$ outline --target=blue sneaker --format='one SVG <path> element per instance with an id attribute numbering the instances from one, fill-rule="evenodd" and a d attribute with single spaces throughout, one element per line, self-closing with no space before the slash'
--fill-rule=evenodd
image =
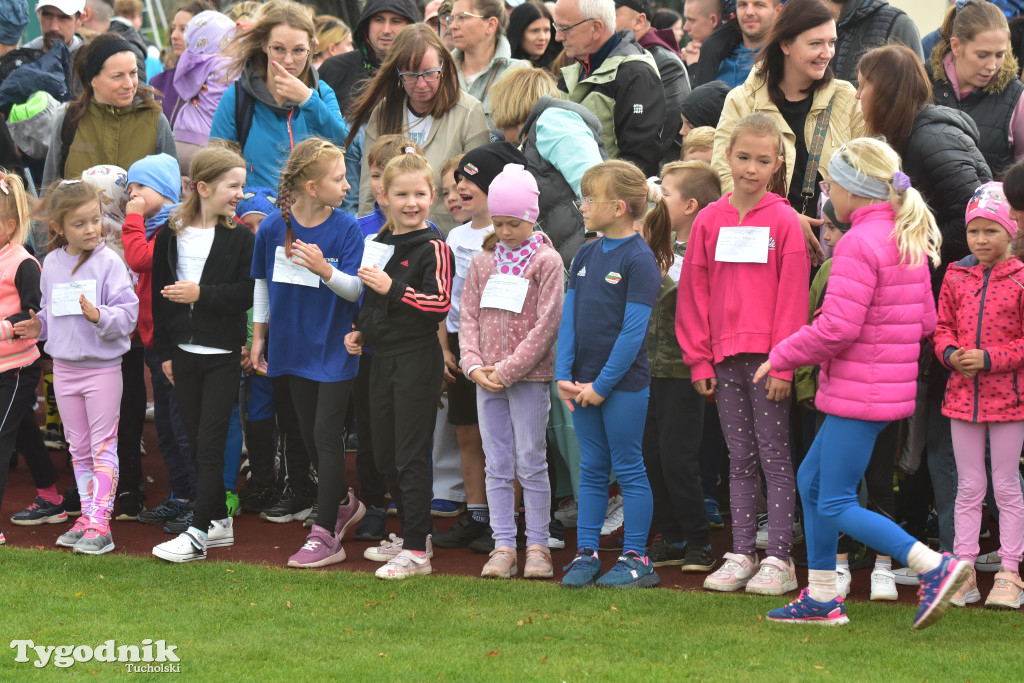
<path id="1" fill-rule="evenodd" d="M 392 502 L 387 505 L 386 512 L 387 516 L 396 516 L 398 515 L 396 503 Z"/>
<path id="2" fill-rule="evenodd" d="M 822 625 L 843 625 L 849 623 L 843 598 L 839 597 L 826 603 L 818 602 L 810 597 L 806 587 L 796 600 L 782 607 L 771 610 L 767 615 L 768 620 L 783 623 L 804 623 Z"/>
<path id="3" fill-rule="evenodd" d="M 592 585 L 601 571 L 601 564 L 597 556 L 596 551 L 590 548 L 580 548 L 571 563 L 562 568 L 566 573 L 561 582 L 561 587 L 574 588 L 580 588 Z"/>
<path id="4" fill-rule="evenodd" d="M 941 563 L 936 569 L 919 574 L 919 608 L 913 624 L 914 629 L 924 629 L 939 620 L 947 610 L 953 595 L 970 576 L 971 564 L 958 559 L 949 553 L 943 553 Z"/>
<path id="5" fill-rule="evenodd" d="M 613 567 L 596 581 L 596 586 L 619 588 L 641 588 L 657 586 L 660 582 L 660 578 L 654 569 L 653 565 L 648 557 L 639 555 L 636 551 L 628 551 L 620 556 Z"/>
<path id="6" fill-rule="evenodd" d="M 723 517 L 721 515 L 718 501 L 711 497 L 705 497 L 704 502 L 707 516 L 710 527 L 714 529 L 721 529 L 725 526 Z"/>
<path id="7" fill-rule="evenodd" d="M 454 517 L 460 515 L 465 509 L 465 503 L 442 499 L 433 499 L 431 503 L 431 516 L 436 517 Z"/>

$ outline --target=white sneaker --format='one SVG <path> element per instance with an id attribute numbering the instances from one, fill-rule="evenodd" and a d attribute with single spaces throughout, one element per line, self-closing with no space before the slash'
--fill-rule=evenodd
<path id="1" fill-rule="evenodd" d="M 845 599 L 847 597 L 851 587 L 852 577 L 851 573 L 848 567 L 837 567 L 836 572 L 837 589 L 838 595 Z"/>
<path id="2" fill-rule="evenodd" d="M 736 591 L 744 588 L 757 571 L 759 565 L 756 555 L 748 557 L 732 553 L 725 553 L 723 557 L 724 562 L 718 569 L 707 577 L 703 585 L 704 589 L 726 592 Z"/>
<path id="3" fill-rule="evenodd" d="M 609 498 L 606 510 L 606 516 L 600 534 L 602 536 L 606 536 L 623 526 L 624 522 L 623 499 L 621 495 L 617 495 Z"/>
<path id="4" fill-rule="evenodd" d="M 197 530 L 190 528 L 171 540 L 155 546 L 152 551 L 153 555 L 170 562 L 181 563 L 197 560 L 206 559 L 206 541 Z"/>
<path id="5" fill-rule="evenodd" d="M 557 507 L 559 508 L 554 512 L 553 517 L 560 522 L 567 528 L 576 528 L 578 519 L 578 505 L 575 498 L 569 498 Z"/>
<path id="6" fill-rule="evenodd" d="M 210 524 L 206 546 L 208 548 L 232 546 L 234 541 L 233 532 L 233 521 L 230 517 L 222 520 L 213 520 Z"/>
<path id="7" fill-rule="evenodd" d="M 767 516 L 758 523 L 758 528 L 755 540 L 755 548 L 762 550 L 766 550 L 769 544 L 768 529 L 769 529 Z M 798 518 L 793 524 L 792 545 L 802 544 L 805 540 L 802 524 Z"/>
<path id="8" fill-rule="evenodd" d="M 403 550 L 381 567 L 375 571 L 375 577 L 382 579 L 391 580 L 395 579 L 399 580 L 414 575 L 421 574 L 426 575 L 432 572 L 429 555 L 417 556 L 411 551 Z"/>
<path id="9" fill-rule="evenodd" d="M 875 601 L 894 601 L 898 599 L 898 591 L 896 585 L 897 584 L 894 572 L 880 567 L 875 567 L 872 572 L 870 578 L 871 585 L 870 600 Z"/>
<path id="10" fill-rule="evenodd" d="M 795 566 L 792 560 L 784 561 L 770 556 L 761 561 L 758 572 L 749 581 L 746 585 L 746 593 L 777 596 L 796 590 L 798 586 L 795 574 Z"/>
<path id="11" fill-rule="evenodd" d="M 565 549 L 565 540 L 553 537 L 549 537 L 548 542 L 548 549 Z"/>
<path id="12" fill-rule="evenodd" d="M 976 558 L 974 566 L 977 571 L 989 573 L 999 572 L 1002 567 L 1002 560 L 998 554 L 998 551 L 993 551 Z"/>
<path id="13" fill-rule="evenodd" d="M 899 585 L 918 586 L 919 584 L 918 576 L 916 572 L 908 567 L 903 567 L 892 570 L 895 583 Z"/>
<path id="14" fill-rule="evenodd" d="M 379 546 L 370 546 L 363 552 L 364 559 L 380 562 L 387 562 L 400 554 L 403 549 L 404 539 L 391 532 L 388 539 L 380 541 Z M 433 557 L 433 553 L 431 536 L 427 535 L 426 550 L 428 558 Z"/>

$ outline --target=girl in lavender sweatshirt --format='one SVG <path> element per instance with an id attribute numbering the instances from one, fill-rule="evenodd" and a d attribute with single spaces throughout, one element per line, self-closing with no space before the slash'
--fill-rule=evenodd
<path id="1" fill-rule="evenodd" d="M 109 523 L 118 480 L 117 431 L 122 389 L 121 362 L 130 345 L 129 335 L 136 327 L 139 305 L 127 268 L 121 258 L 102 242 L 103 234 L 100 201 L 96 189 L 80 180 L 55 182 L 46 193 L 42 206 L 50 237 L 49 252 L 41 276 L 41 306 L 38 316 L 33 312 L 29 319 L 16 323 L 13 330 L 20 337 L 45 339 L 45 351 L 53 358 L 55 395 L 64 424 L 83 512 L 72 528 L 56 540 L 59 546 L 72 547 L 75 553 L 102 554 L 114 549 Z"/>
<path id="2" fill-rule="evenodd" d="M 495 547 L 482 571 L 482 576 L 508 578 L 517 573 L 513 484 L 516 477 L 521 481 L 526 512 L 527 549 L 524 578 L 550 578 L 553 574 L 547 540 L 550 515 L 550 489 L 546 458 L 546 430 L 550 401 L 550 383 L 554 377 L 554 345 L 561 319 L 563 296 L 563 268 L 561 258 L 544 233 L 532 231 L 538 215 L 538 188 L 534 177 L 520 165 L 509 163 L 491 184 L 487 200 L 495 231 L 484 240 L 483 250 L 473 258 L 462 293 L 459 337 L 462 371 L 483 390 L 476 393 L 480 429 L 485 455 L 485 484 Z M 498 291 L 507 291 L 507 297 L 495 298 Z"/>

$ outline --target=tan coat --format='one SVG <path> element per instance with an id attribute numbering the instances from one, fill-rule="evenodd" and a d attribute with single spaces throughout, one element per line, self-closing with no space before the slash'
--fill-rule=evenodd
<path id="1" fill-rule="evenodd" d="M 434 120 L 424 146 L 425 156 L 434 170 L 436 195 L 429 217 L 445 236 L 456 223 L 446 209 L 441 193 L 440 168 L 446 160 L 489 142 L 489 133 L 483 109 L 479 101 L 462 91 L 460 98 L 453 108 L 440 118 Z M 374 200 L 370 187 L 370 173 L 368 165 L 368 154 L 378 138 L 378 110 L 374 109 L 366 126 L 359 194 L 360 198 L 359 209 L 360 216 L 372 212 Z"/>
<path id="2" fill-rule="evenodd" d="M 793 180 L 793 170 L 796 156 L 795 147 L 796 136 L 770 98 L 767 86 L 760 76 L 760 69 L 754 68 L 744 84 L 734 89 L 728 94 L 715 136 L 712 163 L 712 167 L 720 175 L 723 193 L 733 191 L 733 181 L 726 154 L 732 132 L 737 122 L 745 115 L 755 111 L 760 111 L 770 115 L 775 119 L 783 133 L 787 192 Z M 805 122 L 804 135 L 807 145 L 811 142 L 818 113 L 827 107 L 834 94 L 835 100 L 820 160 L 819 171 L 823 177 L 827 177 L 828 164 L 834 151 L 850 140 L 866 135 L 866 127 L 854 86 L 848 82 L 835 79 L 825 87 L 815 93 L 810 112 Z M 803 175 L 794 182 L 803 183 Z"/>

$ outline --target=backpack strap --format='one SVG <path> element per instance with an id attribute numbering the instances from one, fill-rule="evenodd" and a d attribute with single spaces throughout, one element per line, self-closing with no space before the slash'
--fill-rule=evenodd
<path id="1" fill-rule="evenodd" d="M 61 149 L 59 163 L 56 170 L 59 177 L 63 177 L 71 145 L 77 131 L 77 126 L 73 123 L 74 113 L 70 105 L 65 108 L 61 129 Z"/>
<path id="2" fill-rule="evenodd" d="M 246 143 L 251 127 L 255 104 L 255 99 L 240 85 L 240 81 L 236 81 L 234 85 L 235 91 L 235 118 L 237 138 L 240 149 L 244 156 L 244 151 Z"/>

